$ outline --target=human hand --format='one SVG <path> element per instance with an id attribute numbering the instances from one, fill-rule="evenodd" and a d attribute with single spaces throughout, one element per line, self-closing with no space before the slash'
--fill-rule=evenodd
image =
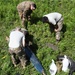
<path id="1" fill-rule="evenodd" d="M 9 37 L 7 35 L 6 37 L 6 41 L 9 41 Z"/>
<path id="2" fill-rule="evenodd" d="M 54 29 L 55 32 L 58 32 L 58 29 Z"/>
<path id="3" fill-rule="evenodd" d="M 25 21 L 25 18 L 23 16 L 22 20 Z"/>

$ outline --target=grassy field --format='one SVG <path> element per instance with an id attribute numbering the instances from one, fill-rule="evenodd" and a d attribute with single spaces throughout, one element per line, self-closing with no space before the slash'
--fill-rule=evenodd
<path id="1" fill-rule="evenodd" d="M 74 44 L 75 40 L 75 7 L 74 9 L 75 5 L 75 0 L 38 0 L 40 1 L 36 0 L 30 0 L 35 2 L 37 6 L 37 9 L 32 13 L 32 17 L 33 21 L 32 26 L 29 21 L 28 24 L 28 29 L 30 36 L 31 34 L 31 39 L 33 43 L 34 51 L 35 55 L 36 55 L 43 66 L 47 74 L 48 75 L 50 75 L 49 70 L 49 66 L 51 62 L 52 59 L 56 60 L 56 56 L 60 54 L 65 54 L 70 57 L 74 60 L 75 60 L 75 42 Z M 37 72 L 31 63 L 28 64 L 25 69 L 22 69 L 20 65 L 19 65 L 15 68 L 12 64 L 9 53 L 8 52 L 8 43 L 5 39 L 6 36 L 9 36 L 11 30 L 17 26 L 23 27 L 21 26 L 21 22 L 19 18 L 18 13 L 16 8 L 17 4 L 25 0 L 0 0 L 0 75 L 17 75 L 19 73 L 21 75 L 42 75 L 38 72 Z M 49 29 L 49 25 L 47 24 L 43 24 L 40 19 L 43 15 L 50 13 L 51 12 L 58 12 L 62 14 L 64 18 L 64 34 L 61 34 L 65 36 L 63 37 L 61 37 L 61 41 L 57 44 L 58 50 L 55 51 L 45 45 L 46 43 L 50 43 L 55 44 L 55 36 L 50 33 Z M 61 71 L 62 72 L 55 74 L 58 75 L 68 75 L 68 73 L 65 73 Z"/>

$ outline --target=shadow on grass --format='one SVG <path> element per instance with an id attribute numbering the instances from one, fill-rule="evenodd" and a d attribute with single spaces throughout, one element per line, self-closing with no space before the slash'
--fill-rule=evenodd
<path id="1" fill-rule="evenodd" d="M 34 43 L 33 39 L 33 35 L 30 35 L 29 32 L 26 36 L 26 43 L 35 55 L 36 55 L 36 51 L 38 48 L 37 44 L 35 43 Z M 28 56 L 27 58 L 27 59 L 30 64 L 29 58 L 28 60 Z"/>
<path id="2" fill-rule="evenodd" d="M 63 35 L 66 31 L 67 25 L 65 24 L 63 24 L 63 27 L 62 29 Z"/>
<path id="3" fill-rule="evenodd" d="M 37 24 L 37 22 L 42 20 L 42 18 L 40 17 L 32 17 L 30 23 L 31 21 L 31 26 L 33 24 Z"/>
<path id="4" fill-rule="evenodd" d="M 36 51 L 38 48 L 37 44 L 34 42 L 36 40 L 33 40 L 33 35 L 32 35 L 28 33 L 26 36 L 26 42 L 30 48 L 33 52 L 35 55 L 36 53 Z"/>
<path id="5" fill-rule="evenodd" d="M 24 28 L 28 29 L 28 23 L 29 21 L 31 25 L 36 24 L 37 24 L 37 22 L 42 20 L 42 18 L 40 17 L 32 17 L 31 20 L 25 22 L 24 27 Z"/>

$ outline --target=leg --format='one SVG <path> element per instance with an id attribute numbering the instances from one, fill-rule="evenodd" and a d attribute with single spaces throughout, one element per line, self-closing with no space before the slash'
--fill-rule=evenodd
<path id="1" fill-rule="evenodd" d="M 70 69 L 70 70 L 68 75 L 73 75 L 73 70 Z"/>
<path id="2" fill-rule="evenodd" d="M 23 17 L 23 13 L 22 12 L 18 12 L 21 20 L 22 22 L 22 26 L 24 26 L 25 20 Z"/>
<path id="3" fill-rule="evenodd" d="M 26 19 L 24 17 L 23 12 L 22 11 L 18 11 L 20 19 L 21 19 L 21 23 L 24 28 L 26 21 Z M 26 28 L 26 27 L 25 26 L 25 28 Z"/>
<path id="4" fill-rule="evenodd" d="M 27 18 L 22 17 L 24 18 L 21 19 L 22 23 L 22 26 L 26 28 L 27 30 Z"/>
<path id="5" fill-rule="evenodd" d="M 21 19 L 22 23 L 23 28 L 25 25 L 25 18 L 23 18 Z"/>
<path id="6" fill-rule="evenodd" d="M 23 12 L 22 11 L 18 11 L 20 19 L 24 18 L 23 17 Z"/>
<path id="7" fill-rule="evenodd" d="M 23 68 L 25 68 L 27 60 L 26 59 L 25 52 L 23 51 L 21 51 L 18 56 L 19 56 L 19 59 Z"/>
<path id="8" fill-rule="evenodd" d="M 16 68 L 16 60 L 14 55 L 11 55 L 12 62 Z"/>
<path id="9" fill-rule="evenodd" d="M 16 60 L 15 56 L 16 54 L 12 51 L 14 50 L 9 50 L 10 55 L 11 53 L 11 58 L 12 62 L 16 68 Z"/>
<path id="10" fill-rule="evenodd" d="M 60 40 L 60 32 L 56 32 L 56 42 L 57 44 Z"/>
<path id="11" fill-rule="evenodd" d="M 42 75 L 46 75 L 44 71 L 42 71 Z"/>
<path id="12" fill-rule="evenodd" d="M 58 28 L 56 29 L 59 31 L 61 31 L 63 27 L 63 18 L 61 18 L 57 24 Z"/>
<path id="13" fill-rule="evenodd" d="M 31 21 L 31 17 L 32 16 L 28 15 L 27 20 L 30 21 Z"/>
<path id="14" fill-rule="evenodd" d="M 19 16 L 22 22 L 22 26 L 24 26 L 24 23 L 23 12 L 19 11 L 18 10 Z"/>
<path id="15" fill-rule="evenodd" d="M 19 58 L 21 62 L 22 67 L 25 68 L 26 64 L 26 60 L 22 57 L 22 59 L 20 56 Z"/>
<path id="16" fill-rule="evenodd" d="M 57 26 L 56 38 L 57 42 L 61 41 L 60 40 L 60 36 L 62 35 L 60 35 L 63 25 L 63 18 L 61 18 L 57 24 L 58 28 Z"/>

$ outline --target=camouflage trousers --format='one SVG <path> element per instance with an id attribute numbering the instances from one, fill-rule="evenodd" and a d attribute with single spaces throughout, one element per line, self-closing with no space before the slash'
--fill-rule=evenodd
<path id="1" fill-rule="evenodd" d="M 12 62 L 16 68 L 16 64 L 17 60 L 16 62 L 16 55 L 20 61 L 23 68 L 25 68 L 26 64 L 26 55 L 24 51 L 20 48 L 9 48 L 9 52 L 11 56 Z"/>
<path id="2" fill-rule="evenodd" d="M 22 26 L 26 28 L 27 30 L 27 21 L 30 21 L 31 20 L 31 16 L 29 15 L 24 15 L 24 12 L 19 10 L 18 9 L 19 17 L 20 17 Z"/>
<path id="3" fill-rule="evenodd" d="M 63 18 L 61 17 L 62 18 L 58 21 L 57 25 L 60 26 L 60 30 L 57 32 L 56 33 L 56 40 L 60 40 L 61 36 L 61 32 L 63 25 Z"/>
<path id="4" fill-rule="evenodd" d="M 23 13 L 23 12 L 18 10 L 19 16 L 20 17 L 22 26 L 26 25 L 25 24 L 26 18 L 24 18 Z"/>
<path id="5" fill-rule="evenodd" d="M 63 27 L 63 18 L 62 18 L 58 21 L 57 25 L 57 29 L 59 25 L 60 29 L 58 32 L 55 32 L 56 40 L 60 40 L 62 27 Z M 49 25 L 51 33 L 53 33 L 55 28 L 55 26 L 51 24 Z"/>
<path id="6" fill-rule="evenodd" d="M 60 33 L 62 32 L 56 32 L 56 40 L 60 40 L 60 36 L 61 34 Z"/>

